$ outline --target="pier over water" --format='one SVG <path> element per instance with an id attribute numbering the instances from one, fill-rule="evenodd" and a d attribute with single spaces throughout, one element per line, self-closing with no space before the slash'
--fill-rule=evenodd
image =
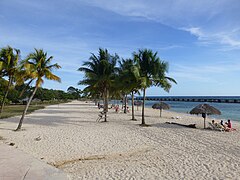
<path id="1" fill-rule="evenodd" d="M 240 96 L 148 96 L 144 99 L 150 101 L 174 101 L 191 102 L 199 102 L 206 103 L 204 102 L 215 103 L 240 103 Z M 141 100 L 144 98 L 140 96 L 139 97 L 135 97 L 135 100 Z"/>

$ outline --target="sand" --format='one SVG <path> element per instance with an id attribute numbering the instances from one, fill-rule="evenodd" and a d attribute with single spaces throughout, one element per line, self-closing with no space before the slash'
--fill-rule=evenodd
<path id="1" fill-rule="evenodd" d="M 240 175 L 240 124 L 233 121 L 233 126 L 239 130 L 232 132 L 222 132 L 211 130 L 203 130 L 203 119 L 200 117 L 166 111 L 163 111 L 162 118 L 159 118 L 159 111 L 147 108 L 145 113 L 146 122 L 151 127 L 140 127 L 141 117 L 141 111 L 135 111 L 138 121 L 131 121 L 131 114 L 117 113 L 110 109 L 108 116 L 108 122 L 96 122 L 99 111 L 93 103 L 89 103 L 77 101 L 69 103 L 49 106 L 44 109 L 35 111 L 33 114 L 27 115 L 23 125 L 23 131 L 17 132 L 11 131 L 16 128 L 20 117 L 16 117 L 0 120 L 0 134 L 5 140 L 0 141 L 7 144 L 13 142 L 17 148 L 37 158 L 62 170 L 67 173 L 69 179 L 239 179 Z M 167 121 L 185 124 L 197 123 L 197 129 L 193 129 L 171 124 L 166 124 Z M 171 119 L 171 117 L 182 117 L 179 119 Z M 209 117 L 208 122 L 212 121 Z"/>

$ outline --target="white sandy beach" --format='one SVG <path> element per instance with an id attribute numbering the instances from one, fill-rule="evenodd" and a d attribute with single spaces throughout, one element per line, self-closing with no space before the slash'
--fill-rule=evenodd
<path id="1" fill-rule="evenodd" d="M 78 101 L 74 101 L 70 103 L 50 106 L 26 116 L 23 125 L 24 131 L 16 132 L 11 131 L 16 128 L 20 117 L 16 117 L 0 120 L 0 136 L 6 139 L 0 141 L 8 144 L 13 142 L 17 148 L 33 156 L 59 168 L 66 172 L 70 179 L 181 179 L 239 179 L 240 175 L 240 124 L 233 121 L 233 126 L 238 131 L 230 132 L 221 132 L 210 130 L 203 130 L 203 119 L 200 117 L 165 111 L 164 110 L 160 120 L 158 110 L 146 109 L 146 122 L 151 127 L 140 127 L 141 117 L 141 111 L 136 111 L 136 117 L 139 121 L 130 121 L 132 114 L 117 113 L 110 109 L 107 123 L 100 122 L 96 122 L 99 110 L 93 103 L 87 103 Z M 166 121 L 182 123 L 183 124 L 197 124 L 197 129 L 193 129 L 165 123 Z M 181 116 L 181 119 L 171 119 L 172 116 Z M 209 117 L 208 122 L 212 121 Z"/>

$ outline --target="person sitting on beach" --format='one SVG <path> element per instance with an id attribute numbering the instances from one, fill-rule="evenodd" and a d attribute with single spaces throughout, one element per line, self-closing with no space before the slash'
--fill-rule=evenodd
<path id="1" fill-rule="evenodd" d="M 216 120 L 212 120 L 212 124 L 216 127 L 220 129 L 225 129 L 223 125 L 222 126 L 220 122 L 220 124 L 216 122 L 214 121 Z"/>
<path id="2" fill-rule="evenodd" d="M 228 120 L 225 124 L 227 125 L 224 126 L 226 131 L 233 131 L 237 129 L 233 128 L 232 129 L 232 124 L 230 119 L 228 119 Z"/>
<path id="3" fill-rule="evenodd" d="M 226 123 L 228 128 L 232 128 L 232 125 L 230 119 L 228 119 L 228 121 Z"/>
<path id="4" fill-rule="evenodd" d="M 222 119 L 220 123 L 223 127 L 224 125 L 223 120 Z"/>

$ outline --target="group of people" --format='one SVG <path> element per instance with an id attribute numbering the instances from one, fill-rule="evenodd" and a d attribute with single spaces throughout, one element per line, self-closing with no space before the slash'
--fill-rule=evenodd
<path id="1" fill-rule="evenodd" d="M 215 122 L 215 120 L 212 120 L 212 124 L 218 128 L 221 128 L 225 130 L 223 131 L 228 131 L 226 132 L 232 131 L 237 129 L 232 128 L 232 124 L 230 119 L 228 119 L 227 122 L 224 123 L 222 119 L 220 123 Z"/>

